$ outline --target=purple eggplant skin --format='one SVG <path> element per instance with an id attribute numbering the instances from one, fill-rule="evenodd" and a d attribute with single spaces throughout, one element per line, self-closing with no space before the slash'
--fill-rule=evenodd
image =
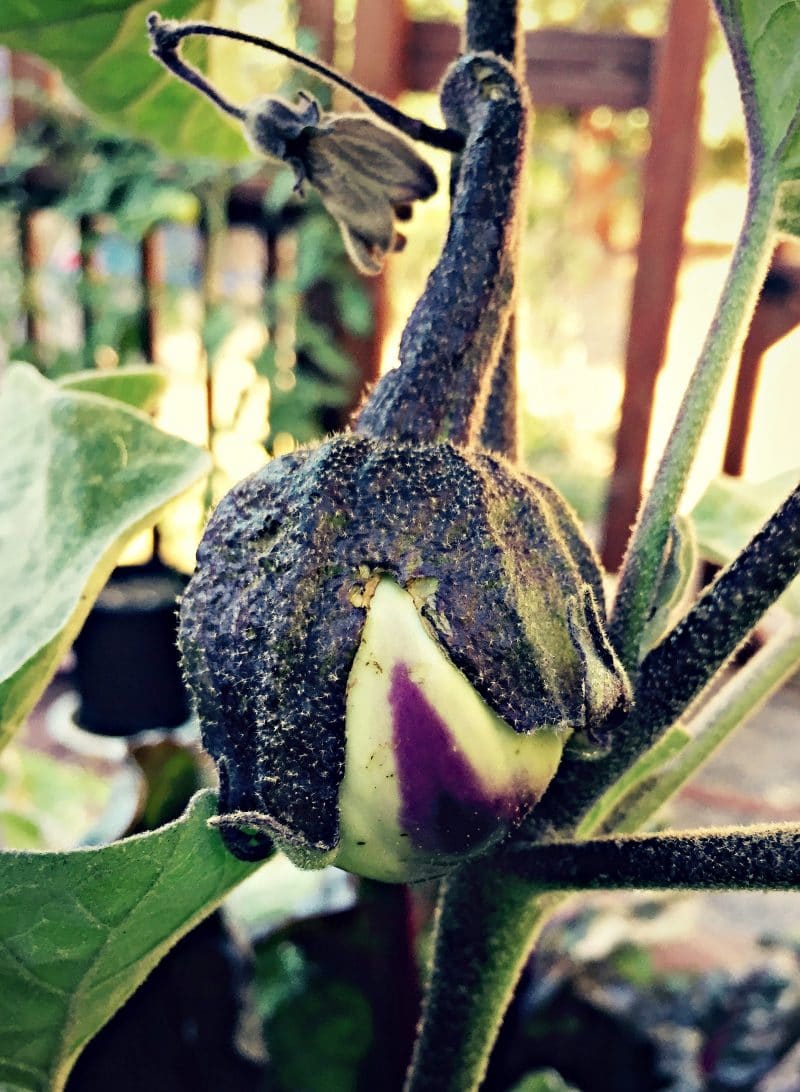
<path id="1" fill-rule="evenodd" d="M 186 678 L 195 700 L 206 748 L 217 763 L 220 781 L 219 824 L 228 849 L 245 860 L 265 857 L 275 842 L 301 864 L 319 867 L 342 852 L 340 798 L 346 767 L 348 694 L 374 591 L 384 579 L 410 595 L 431 645 L 469 684 L 490 715 L 523 738 L 543 732 L 563 742 L 572 737 L 601 750 L 630 706 L 630 686 L 605 636 L 603 587 L 598 562 L 567 505 L 551 487 L 520 471 L 500 456 L 444 443 L 408 443 L 347 434 L 277 459 L 237 485 L 215 510 L 198 551 L 198 567 L 182 600 L 180 636 Z M 410 769 L 437 755 L 438 772 L 419 773 L 411 797 L 428 777 L 427 796 L 439 794 L 437 807 L 405 801 L 414 848 L 446 867 L 492 843 L 493 833 L 471 837 L 477 791 L 456 747 L 453 767 L 442 761 L 441 712 L 424 712 L 424 685 L 415 695 L 413 678 L 402 683 L 402 648 L 391 666 L 397 673 L 392 712 L 409 754 L 395 756 L 396 767 Z M 495 828 L 504 834 L 536 804 L 529 786 L 538 779 L 524 776 L 519 800 L 498 795 Z M 451 814 L 446 831 L 425 828 L 426 813 Z M 418 727 L 427 718 L 431 729 L 427 737 Z"/>

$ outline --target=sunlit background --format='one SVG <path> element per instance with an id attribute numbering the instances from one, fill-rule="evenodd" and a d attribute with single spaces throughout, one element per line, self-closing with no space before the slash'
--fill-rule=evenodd
<path id="1" fill-rule="evenodd" d="M 369 293 L 340 263 L 347 290 L 338 290 L 332 322 L 303 262 L 333 245 L 318 213 L 267 240 L 249 225 L 234 223 L 219 233 L 211 270 L 196 226 L 204 205 L 253 172 L 255 164 L 223 176 L 212 164 L 180 168 L 130 155 L 131 171 L 157 170 L 174 182 L 164 201 L 157 242 L 160 263 L 154 356 L 173 378 L 160 413 L 164 426 L 200 443 L 208 440 L 206 364 L 210 360 L 212 442 L 217 470 L 209 500 L 261 463 L 269 452 L 280 453 L 339 423 L 358 378 L 348 371 L 349 341 L 369 336 Z M 640 218 L 641 170 L 649 145 L 648 110 L 615 111 L 602 106 L 584 111 L 548 108 L 536 112 L 528 176 L 519 337 L 525 453 L 530 466 L 559 485 L 597 535 L 602 516 L 623 386 L 623 365 Z M 131 334 L 141 302 L 140 231 L 152 228 L 153 193 L 128 202 L 119 218 L 103 211 L 91 217 L 91 241 L 70 209 L 102 207 L 102 197 L 85 191 L 107 185 L 101 132 L 81 128 L 69 93 L 55 83 L 47 107 L 62 112 L 62 142 L 80 164 L 80 173 L 65 180 L 81 192 L 63 194 L 35 215 L 35 265 L 24 279 L 17 263 L 15 185 L 3 187 L 0 355 L 33 356 L 49 375 L 84 366 L 111 367 L 141 356 L 143 348 Z M 745 168 L 741 117 L 730 62 L 715 35 L 704 74 L 700 154 L 686 228 L 686 244 L 666 358 L 655 399 L 644 479 L 651 475 L 714 307 L 743 210 Z M 800 462 L 800 443 L 794 418 L 800 392 L 796 359 L 800 337 L 796 330 L 768 352 L 759 381 L 744 474 L 759 481 Z M 446 154 L 430 153 L 442 183 L 436 198 L 416 210 L 405 251 L 391 260 L 387 277 L 388 312 L 380 368 L 395 364 L 400 331 L 438 254 L 447 224 Z M 532 0 L 522 6 L 526 26 L 660 35 L 667 7 L 661 0 L 628 4 L 603 0 Z M 230 42 L 214 43 L 210 71 L 227 96 L 242 103 L 261 93 L 292 90 L 304 81 L 281 61 Z M 224 0 L 217 20 L 313 49 L 313 35 L 299 29 L 292 4 Z M 196 499 L 178 506 L 162 530 L 164 556 L 188 571 L 205 509 L 200 490 Z M 691 505 L 718 470 L 735 378 L 732 373 L 718 402 L 686 500 Z M 6 54 L 2 66 L 6 156 L 12 168 L 48 164 L 48 151 L 28 129 L 14 148 L 10 122 L 10 63 Z M 274 215 L 298 216 L 286 176 L 262 169 L 252 182 Z M 345 69 L 353 61 L 354 0 L 337 0 L 333 60 Z M 464 4 L 408 2 L 409 19 L 459 19 Z M 440 119 L 434 94 L 406 92 L 399 99 L 405 109 L 435 122 Z M 300 336 L 304 353 L 313 340 L 312 360 L 297 367 L 298 329 L 310 293 L 316 322 Z M 37 345 L 24 345 L 23 303 L 37 312 Z M 17 86 L 16 93 L 42 95 L 41 88 Z"/>

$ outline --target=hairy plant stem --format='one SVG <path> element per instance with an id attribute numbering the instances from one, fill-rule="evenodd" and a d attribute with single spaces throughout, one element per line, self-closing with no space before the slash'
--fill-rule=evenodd
<path id="1" fill-rule="evenodd" d="M 711 698 L 690 725 L 690 735 L 678 727 L 663 738 L 667 741 L 675 733 L 681 738 L 677 754 L 665 765 L 633 780 L 632 788 L 621 798 L 602 824 L 603 832 L 631 833 L 642 828 L 667 800 L 673 796 L 739 726 L 762 706 L 800 667 L 800 623 L 788 627 L 762 648 Z"/>
<path id="2" fill-rule="evenodd" d="M 506 334 L 492 380 L 479 440 L 482 447 L 506 456 L 514 463 L 519 459 L 519 432 L 518 407 L 516 307 L 509 318 Z M 465 48 L 475 52 L 487 50 L 495 53 L 511 63 L 517 72 L 521 82 L 525 83 L 523 37 L 519 23 L 518 0 L 498 0 L 493 4 L 469 4 L 465 29 Z"/>
<path id="3" fill-rule="evenodd" d="M 527 846 L 517 844 L 508 850 L 503 863 L 511 877 L 527 880 L 530 891 L 557 891 L 635 889 L 660 890 L 800 890 L 800 823 L 753 827 L 647 835 L 627 835 L 574 842 L 556 842 Z"/>
<path id="4" fill-rule="evenodd" d="M 609 635 L 626 669 L 634 677 L 639 665 L 641 639 L 647 621 L 668 535 L 707 420 L 728 364 L 740 349 L 754 310 L 772 250 L 774 214 L 778 187 L 777 172 L 770 163 L 752 169 L 745 219 L 710 330 L 680 408 L 652 486 L 641 510 L 624 560 Z"/>
<path id="5" fill-rule="evenodd" d="M 517 880 L 488 856 L 459 868 L 443 883 L 436 926 L 433 972 L 425 1002 L 423 1022 L 405 1092 L 469 1092 L 479 1085 L 504 1014 L 523 967 L 545 921 L 559 903 L 558 897 L 536 898 L 527 879 Z"/>
<path id="6" fill-rule="evenodd" d="M 466 48 L 473 52 L 489 51 L 501 56 L 519 70 L 523 59 L 523 38 L 519 23 L 518 0 L 490 0 L 483 2 L 471 1 L 467 6 L 465 33 Z"/>
<path id="7" fill-rule="evenodd" d="M 439 129 L 407 115 L 386 100 L 369 92 L 319 60 L 264 37 L 201 22 L 181 23 L 164 19 L 156 12 L 152 12 L 146 20 L 151 41 L 151 54 L 176 76 L 209 98 L 219 109 L 240 121 L 246 119 L 246 110 L 226 100 L 199 71 L 180 57 L 178 51 L 182 40 L 193 36 L 220 37 L 259 47 L 283 57 L 330 83 L 342 88 L 364 103 L 373 113 L 411 138 L 448 151 L 459 151 L 463 146 L 463 139 L 460 134 L 447 129 Z"/>

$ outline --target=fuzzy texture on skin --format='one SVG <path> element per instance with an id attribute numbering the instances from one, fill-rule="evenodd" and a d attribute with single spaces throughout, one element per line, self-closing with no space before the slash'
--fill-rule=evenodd
<path id="1" fill-rule="evenodd" d="M 565 503 L 547 485 L 519 472 L 499 457 L 443 445 L 387 443 L 365 437 L 343 436 L 272 462 L 230 491 L 214 513 L 198 552 L 198 568 L 184 596 L 181 612 L 181 642 L 188 682 L 196 698 L 205 743 L 220 771 L 220 825 L 230 849 L 239 856 L 259 858 L 272 838 L 309 853 L 309 864 L 336 850 L 339 834 L 338 792 L 344 774 L 346 685 L 366 616 L 371 589 L 384 574 L 416 596 L 421 617 L 448 657 L 493 711 L 518 733 L 542 729 L 580 733 L 601 744 L 629 707 L 629 686 L 605 637 L 601 578 L 591 550 Z"/>

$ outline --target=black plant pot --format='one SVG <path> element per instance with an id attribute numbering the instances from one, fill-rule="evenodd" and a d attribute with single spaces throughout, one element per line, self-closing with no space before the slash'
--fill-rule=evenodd
<path id="1" fill-rule="evenodd" d="M 75 680 L 81 701 L 76 720 L 82 728 L 102 735 L 129 736 L 145 730 L 175 728 L 184 723 L 190 715 L 189 698 L 181 676 L 177 646 L 177 601 L 189 578 L 154 560 L 143 565 L 119 567 L 112 575 L 99 597 L 74 645 L 76 661 Z"/>

